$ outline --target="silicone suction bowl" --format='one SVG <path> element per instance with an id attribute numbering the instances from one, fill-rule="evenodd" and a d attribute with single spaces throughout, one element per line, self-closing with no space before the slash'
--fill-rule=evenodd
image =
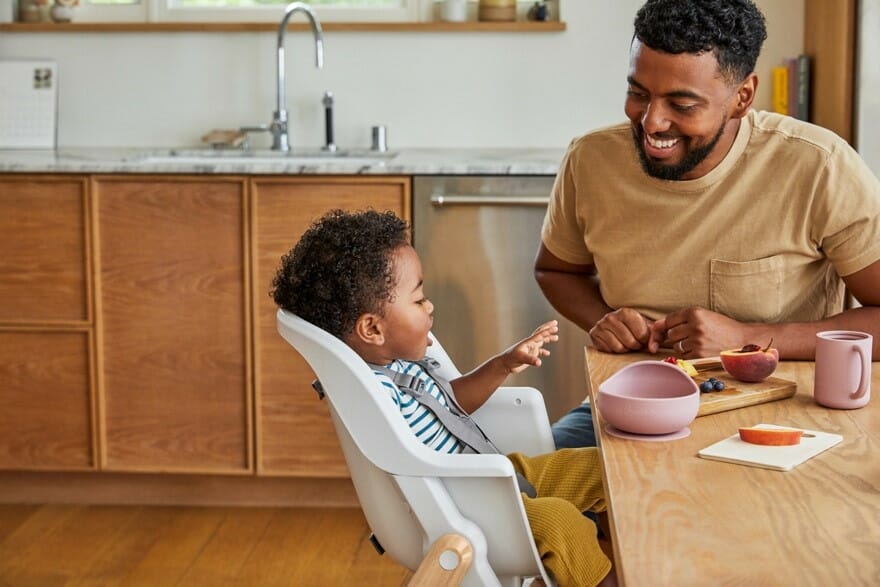
<path id="1" fill-rule="evenodd" d="M 641 361 L 625 366 L 599 385 L 597 404 L 599 412 L 610 425 L 623 432 L 642 435 L 663 435 L 675 433 L 687 427 L 696 417 L 700 401 L 699 389 L 693 379 L 677 366 L 660 361 Z"/>

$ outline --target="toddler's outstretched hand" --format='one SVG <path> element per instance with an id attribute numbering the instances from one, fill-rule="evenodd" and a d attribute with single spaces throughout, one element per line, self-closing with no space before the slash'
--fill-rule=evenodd
<path id="1" fill-rule="evenodd" d="M 550 351 L 544 347 L 549 343 L 558 341 L 558 320 L 551 320 L 539 326 L 532 335 L 520 341 L 505 351 L 501 356 L 503 363 L 510 373 L 518 373 L 530 366 L 540 367 L 542 363 L 541 357 L 550 355 Z"/>

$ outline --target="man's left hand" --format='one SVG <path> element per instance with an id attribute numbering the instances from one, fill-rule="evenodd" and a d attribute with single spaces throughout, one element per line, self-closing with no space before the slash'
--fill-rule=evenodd
<path id="1" fill-rule="evenodd" d="M 676 311 L 655 322 L 652 326 L 652 336 L 648 346 L 651 352 L 655 352 L 659 346 L 671 347 L 680 358 L 693 358 L 716 356 L 723 350 L 738 348 L 755 341 L 749 340 L 750 326 L 718 313 L 696 306 Z"/>

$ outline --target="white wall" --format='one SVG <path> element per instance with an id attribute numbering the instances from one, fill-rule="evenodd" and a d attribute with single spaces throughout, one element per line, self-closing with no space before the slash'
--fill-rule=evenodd
<path id="1" fill-rule="evenodd" d="M 316 71 L 310 33 L 292 32 L 287 39 L 288 106 L 294 147 L 308 147 L 323 144 L 322 92 L 332 90 L 336 97 L 336 142 L 342 147 L 368 147 L 371 124 L 387 124 L 390 147 L 564 147 L 575 134 L 622 120 L 626 72 L 633 17 L 643 0 L 564 0 L 563 17 L 569 27 L 562 33 L 325 33 L 325 69 Z M 275 107 L 275 44 L 274 33 L 0 33 L 0 58 L 27 57 L 52 58 L 59 63 L 60 97 L 58 142 L 61 147 L 92 146 L 198 146 L 202 135 L 212 129 L 268 122 Z M 767 16 L 770 37 L 757 67 L 760 78 L 758 108 L 770 108 L 769 69 L 786 57 L 803 51 L 803 0 L 757 0 Z M 268 146 L 266 137 L 254 145 Z"/>
<path id="2" fill-rule="evenodd" d="M 857 53 L 856 104 L 856 146 L 870 168 L 880 177 L 880 0 L 861 0 L 859 12 L 860 17 L 859 32 L 859 48 Z"/>

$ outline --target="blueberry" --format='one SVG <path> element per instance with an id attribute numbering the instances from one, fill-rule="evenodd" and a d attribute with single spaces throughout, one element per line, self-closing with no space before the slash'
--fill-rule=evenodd
<path id="1" fill-rule="evenodd" d="M 716 380 L 713 385 L 714 390 L 716 391 L 720 391 L 724 389 L 725 385 L 723 381 L 717 380 Z"/>
<path id="2" fill-rule="evenodd" d="M 701 382 L 699 386 L 700 391 L 703 393 L 709 392 L 713 391 L 714 387 L 713 383 L 707 380 L 708 381 Z"/>

